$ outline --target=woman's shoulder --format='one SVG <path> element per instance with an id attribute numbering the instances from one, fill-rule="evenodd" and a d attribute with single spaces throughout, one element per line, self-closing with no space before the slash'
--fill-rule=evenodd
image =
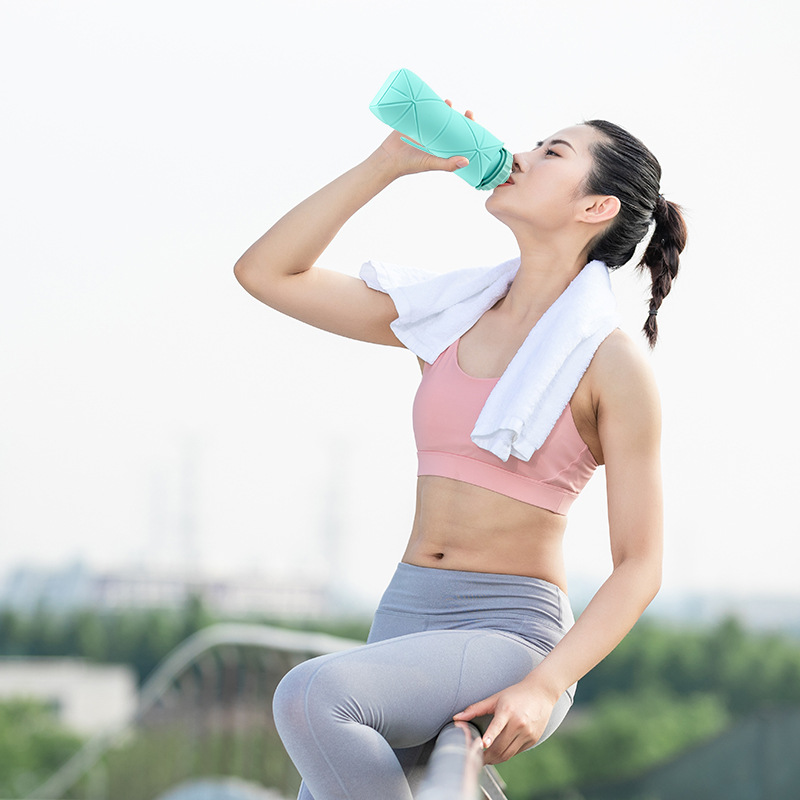
<path id="1" fill-rule="evenodd" d="M 626 404 L 630 402 L 640 403 L 647 400 L 657 402 L 658 392 L 653 370 L 643 350 L 627 333 L 617 328 L 600 344 L 587 372 L 592 385 L 592 393 L 597 399 Z"/>
<path id="2" fill-rule="evenodd" d="M 620 329 L 615 329 L 600 344 L 571 401 L 573 416 L 582 439 L 588 444 L 598 464 L 606 464 L 608 455 L 617 452 L 615 443 L 636 439 L 647 442 L 657 439 L 660 423 L 660 402 L 652 370 L 642 349 L 633 339 Z"/>

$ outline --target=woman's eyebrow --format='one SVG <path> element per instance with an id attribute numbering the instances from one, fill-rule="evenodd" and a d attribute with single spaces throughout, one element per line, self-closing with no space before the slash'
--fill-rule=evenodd
<path id="1" fill-rule="evenodd" d="M 567 146 L 575 152 L 576 152 L 574 148 L 568 141 L 561 139 L 551 139 L 547 144 L 552 145 L 562 144 Z M 544 143 L 543 141 L 539 141 L 536 146 L 537 148 L 542 146 Z"/>

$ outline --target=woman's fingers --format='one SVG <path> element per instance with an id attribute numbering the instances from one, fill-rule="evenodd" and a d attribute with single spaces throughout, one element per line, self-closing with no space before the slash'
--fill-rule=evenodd
<path id="1" fill-rule="evenodd" d="M 396 160 L 400 161 L 401 166 L 400 173 L 405 174 L 429 170 L 438 170 L 454 172 L 469 165 L 469 159 L 465 156 L 454 156 L 447 158 L 441 158 L 432 154 L 422 145 L 411 137 L 403 135 L 393 130 L 381 146 L 383 150 Z M 409 155 L 406 146 L 410 146 L 424 155 Z M 449 99 L 444 101 L 452 108 L 452 103 Z"/>
<path id="2" fill-rule="evenodd" d="M 508 716 L 499 710 L 495 710 L 494 715 L 482 738 L 484 750 L 489 750 L 504 733 L 508 722 Z M 499 746 L 495 748 L 495 752 L 506 747 L 501 742 Z"/>
<path id="3" fill-rule="evenodd" d="M 462 711 L 454 715 L 453 720 L 468 721 L 477 717 L 492 714 L 494 710 L 497 697 L 493 696 L 472 704 Z"/>
<path id="4" fill-rule="evenodd" d="M 498 703 L 491 722 L 482 737 L 484 749 L 484 761 L 491 764 L 500 763 L 533 746 L 541 735 L 544 726 L 528 722 L 511 708 L 503 708 L 501 703 Z"/>
<path id="5" fill-rule="evenodd" d="M 553 702 L 523 683 L 517 683 L 481 701 L 472 704 L 453 718 L 457 720 L 469 720 L 478 716 L 493 715 L 483 734 L 484 761 L 491 764 L 503 762 L 514 755 L 535 745 L 542 735 L 553 708 Z"/>
<path id="6" fill-rule="evenodd" d="M 484 752 L 484 763 L 499 763 L 509 758 L 518 751 L 513 748 L 518 737 L 517 731 L 508 728 L 509 716 L 508 712 L 497 709 L 497 696 L 495 695 L 473 704 L 453 717 L 456 721 L 466 721 L 486 715 L 493 715 L 491 721 L 482 737 L 481 742 Z"/>
<path id="7" fill-rule="evenodd" d="M 490 748 L 484 751 L 484 763 L 489 764 L 496 764 L 504 762 L 533 745 L 534 743 L 519 735 L 506 735 L 505 731 L 494 743 Z"/>
<path id="8" fill-rule="evenodd" d="M 511 718 L 500 719 L 498 727 L 494 727 L 500 715 L 496 715 L 483 737 L 484 749 L 484 762 L 488 764 L 502 763 L 520 752 L 530 748 L 536 743 L 537 739 L 525 726 Z"/>
<path id="9" fill-rule="evenodd" d="M 465 116 L 474 121 L 474 112 L 468 108 L 464 113 Z M 452 108 L 454 103 L 449 99 L 445 99 L 445 103 Z"/>

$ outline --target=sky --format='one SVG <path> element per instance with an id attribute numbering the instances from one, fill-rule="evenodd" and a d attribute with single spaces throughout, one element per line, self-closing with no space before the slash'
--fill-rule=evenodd
<path id="1" fill-rule="evenodd" d="M 345 340 L 283 317 L 248 296 L 232 276 L 236 258 L 292 206 L 371 154 L 389 131 L 367 108 L 390 72 L 406 66 L 519 152 L 562 127 L 597 117 L 614 120 L 642 139 L 662 162 L 664 195 L 684 207 L 691 234 L 678 279 L 659 313 L 660 342 L 650 359 L 662 394 L 666 512 L 665 593 L 788 594 L 798 599 L 797 431 L 792 401 L 797 385 L 794 341 L 800 280 L 790 252 L 800 174 L 797 155 L 798 7 L 779 0 L 675 0 L 667 7 L 642 0 L 443 2 L 353 0 L 274 2 L 0 0 L 0 271 L 0 574 L 20 564 L 54 567 L 81 559 L 100 570 L 130 564 L 166 569 L 191 564 L 209 574 L 320 575 L 333 564 L 357 596 L 373 602 L 399 559 L 413 519 L 415 460 L 410 407 L 420 374 L 409 351 Z M 498 263 L 516 253 L 510 232 L 484 210 L 485 196 L 451 174 L 433 173 L 399 179 L 348 222 L 318 263 L 353 275 L 368 258 L 438 270 Z M 572 510 L 565 544 L 569 579 L 599 585 L 610 569 L 603 475 L 600 469 Z M 624 327 L 640 343 L 649 287 L 630 267 L 613 274 Z"/>

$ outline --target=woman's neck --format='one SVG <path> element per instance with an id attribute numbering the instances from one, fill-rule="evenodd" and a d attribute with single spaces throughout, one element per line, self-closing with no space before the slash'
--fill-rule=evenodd
<path id="1" fill-rule="evenodd" d="M 580 272 L 587 262 L 587 257 L 585 251 L 575 256 L 574 250 L 559 253 L 555 248 L 525 246 L 520 249 L 520 266 L 508 292 L 500 305 L 504 314 L 508 314 L 510 319 L 523 324 L 529 321 L 532 326 L 566 289 L 571 282 Z"/>

